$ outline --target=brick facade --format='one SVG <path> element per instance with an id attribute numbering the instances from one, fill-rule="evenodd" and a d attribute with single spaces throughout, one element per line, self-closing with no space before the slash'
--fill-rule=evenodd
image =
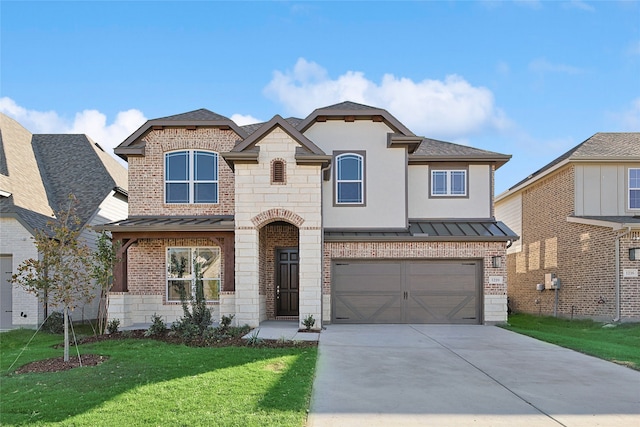
<path id="1" fill-rule="evenodd" d="M 180 302 L 167 302 L 166 261 L 168 247 L 217 247 L 210 239 L 202 238 L 176 239 L 139 239 L 137 243 L 131 246 L 128 251 L 128 293 L 112 293 L 112 299 L 120 300 L 119 295 L 127 296 L 130 313 L 121 313 L 121 319 L 117 314 L 119 309 L 110 309 L 110 318 L 119 318 L 123 327 L 138 323 L 150 323 L 152 314 L 157 313 L 163 316 L 165 321 L 170 323 L 182 316 L 182 306 Z M 224 239 L 219 239 L 223 245 L 220 249 L 221 253 L 220 280 L 224 282 L 224 265 L 225 261 L 224 244 Z M 211 302 L 207 304 L 214 310 L 214 318 L 218 317 L 218 308 L 219 302 Z M 125 302 L 110 303 L 118 307 Z"/>
<path id="2" fill-rule="evenodd" d="M 568 165 L 550 176 L 540 180 L 522 191 L 522 251 L 509 255 L 507 259 L 508 274 L 511 279 L 508 290 L 511 307 L 515 310 L 529 313 L 551 315 L 556 310 L 560 317 L 585 317 L 611 320 L 616 316 L 615 267 L 616 234 L 612 228 L 568 222 L 567 218 L 574 213 L 575 170 L 573 165 Z M 634 294 L 638 295 L 640 281 L 636 278 L 624 280 L 623 291 L 627 302 L 622 304 L 623 316 L 640 318 L 640 305 L 637 298 L 631 303 Z M 558 291 L 558 304 L 555 308 L 555 290 L 536 291 L 536 285 L 544 283 L 545 273 L 555 273 L 561 281 L 561 287 Z M 624 249 L 621 253 L 622 269 L 629 261 Z M 623 246 L 627 248 L 631 240 L 626 240 Z"/>
<path id="3" fill-rule="evenodd" d="M 190 215 L 233 215 L 235 207 L 234 184 L 235 179 L 233 172 L 223 159 L 219 156 L 218 171 L 218 204 L 164 204 L 164 154 L 171 151 L 194 149 L 213 151 L 218 153 L 230 151 L 240 136 L 230 130 L 222 130 L 215 128 L 198 127 L 194 130 L 167 128 L 160 130 L 153 130 L 144 137 L 146 143 L 144 156 L 130 156 L 128 160 L 129 176 L 129 216 Z"/>

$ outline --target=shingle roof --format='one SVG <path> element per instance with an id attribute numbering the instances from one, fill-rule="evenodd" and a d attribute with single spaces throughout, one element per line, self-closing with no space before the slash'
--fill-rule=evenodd
<path id="1" fill-rule="evenodd" d="M 318 110 L 352 110 L 356 111 L 367 110 L 379 110 L 379 108 L 374 107 L 349 101 L 345 101 L 343 102 L 324 107 L 318 108 Z"/>
<path id="2" fill-rule="evenodd" d="M 126 170 L 121 165 L 114 166 L 116 161 L 90 141 L 86 135 L 78 134 L 35 134 L 32 139 L 32 146 L 38 162 L 50 205 L 56 213 L 65 208 L 68 202 L 68 194 L 74 194 L 78 201 L 77 214 L 83 224 L 88 222 L 107 195 L 117 186 L 127 188 Z M 118 171 L 116 176 L 111 175 L 108 169 Z M 109 169 L 104 165 L 109 164 Z"/>
<path id="3" fill-rule="evenodd" d="M 416 155 L 421 155 L 433 157 L 442 156 L 454 156 L 469 157 L 467 156 L 493 158 L 497 156 L 511 157 L 502 154 L 458 144 L 428 138 L 424 138 L 419 146 L 414 153 Z"/>
<path id="4" fill-rule="evenodd" d="M 49 134 L 40 134 L 32 135 L 15 121 L 1 114 L 0 131 L 3 137 L 3 146 L 6 156 L 8 175 L 0 175 L 0 186 L 12 195 L 0 198 L 0 211 L 5 215 L 16 216 L 33 230 L 43 228 L 53 213 L 65 208 L 69 194 L 74 194 L 78 201 L 77 212 L 82 224 L 86 224 L 93 216 L 101 203 L 116 186 L 126 190 L 128 186 L 126 169 L 85 135 Z"/>
<path id="5" fill-rule="evenodd" d="M 629 132 L 625 133 L 597 133 L 583 142 L 579 144 L 517 183 L 508 190 L 510 190 L 520 186 L 531 180 L 535 180 L 541 174 L 566 160 L 594 160 L 592 161 L 604 160 L 629 159 L 640 160 L 640 132 Z"/>
<path id="6" fill-rule="evenodd" d="M 199 109 L 183 113 L 160 118 L 153 120 L 164 121 L 216 121 L 231 120 L 224 116 L 211 111 L 207 109 L 202 108 Z"/>
<path id="7" fill-rule="evenodd" d="M 250 135 L 265 124 L 267 122 L 259 122 L 261 123 L 257 123 L 246 125 L 241 126 L 242 129 L 249 135 Z M 289 118 L 284 119 L 295 128 L 297 128 L 297 126 L 302 120 L 303 119 L 293 117 L 289 117 Z"/>

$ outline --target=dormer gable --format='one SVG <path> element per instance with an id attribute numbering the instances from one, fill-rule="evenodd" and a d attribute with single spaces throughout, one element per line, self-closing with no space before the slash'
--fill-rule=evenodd
<path id="1" fill-rule="evenodd" d="M 297 164 L 322 164 L 326 166 L 330 162 L 331 156 L 326 155 L 319 147 L 301 133 L 288 121 L 279 115 L 275 115 L 271 120 L 263 124 L 244 140 L 239 141 L 231 151 L 226 153 L 222 153 L 223 157 L 231 167 L 237 162 L 254 163 L 258 163 L 259 149 L 258 144 L 275 129 L 279 128 L 292 138 L 298 145 L 295 156 Z"/>
<path id="2" fill-rule="evenodd" d="M 114 150 L 117 155 L 125 160 L 130 156 L 144 156 L 146 142 L 144 138 L 148 133 L 154 130 L 161 130 L 165 128 L 184 128 L 190 130 L 194 130 L 200 127 L 214 127 L 223 130 L 231 130 L 243 139 L 248 136 L 246 132 L 234 122 L 230 119 L 226 117 L 203 108 L 188 112 L 170 116 L 149 120 L 131 135 Z"/>

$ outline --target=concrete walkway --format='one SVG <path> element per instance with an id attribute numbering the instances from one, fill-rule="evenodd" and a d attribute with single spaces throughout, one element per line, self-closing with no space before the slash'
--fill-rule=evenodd
<path id="1" fill-rule="evenodd" d="M 248 334 L 242 338 L 248 339 L 255 334 L 261 339 L 295 341 L 318 341 L 320 333 L 314 332 L 299 332 L 298 323 L 297 321 L 289 321 L 272 320 L 270 321 L 262 321 L 259 326 Z"/>
<path id="2" fill-rule="evenodd" d="M 320 334 L 319 357 L 308 423 L 308 427 L 347 426 L 635 426 L 640 426 L 640 372 L 491 326 L 425 325 L 330 325 Z"/>

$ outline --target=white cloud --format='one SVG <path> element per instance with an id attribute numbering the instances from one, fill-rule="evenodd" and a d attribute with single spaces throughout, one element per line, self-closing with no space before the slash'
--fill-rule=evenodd
<path id="1" fill-rule="evenodd" d="M 296 63 L 292 71 L 275 71 L 271 81 L 264 90 L 266 95 L 282 104 L 291 113 L 302 117 L 308 115 L 313 109 L 348 100 L 386 109 L 414 132 L 436 138 L 459 139 L 487 130 L 501 130 L 511 126 L 504 113 L 496 106 L 492 92 L 487 88 L 473 86 L 462 77 L 457 75 L 449 75 L 443 80 L 435 80 L 427 79 L 417 82 L 410 79 L 389 74 L 384 75 L 380 83 L 373 82 L 365 77 L 364 73 L 357 71 L 348 71 L 334 79 L 330 78 L 326 70 L 316 63 L 300 58 Z"/>
<path id="2" fill-rule="evenodd" d="M 263 120 L 258 119 L 250 115 L 245 115 L 235 113 L 229 118 L 238 125 L 241 126 L 250 124 L 259 123 L 263 122 Z"/>
<path id="3" fill-rule="evenodd" d="M 85 110 L 76 114 L 72 122 L 61 117 L 54 110 L 45 112 L 27 109 L 17 104 L 13 99 L 3 96 L 0 100 L 0 111 L 16 120 L 23 126 L 33 133 L 77 133 L 86 134 L 94 141 L 98 143 L 109 153 L 113 155 L 113 149 L 143 124 L 147 120 L 141 111 L 132 109 L 118 113 L 114 121 L 108 125 L 106 115 L 97 110 Z"/>
<path id="4" fill-rule="evenodd" d="M 546 73 L 550 72 L 557 73 L 562 73 L 572 75 L 583 73 L 584 71 L 580 68 L 564 64 L 551 63 L 547 59 L 543 58 L 539 58 L 532 61 L 529 65 L 529 70 L 540 73 Z"/>

